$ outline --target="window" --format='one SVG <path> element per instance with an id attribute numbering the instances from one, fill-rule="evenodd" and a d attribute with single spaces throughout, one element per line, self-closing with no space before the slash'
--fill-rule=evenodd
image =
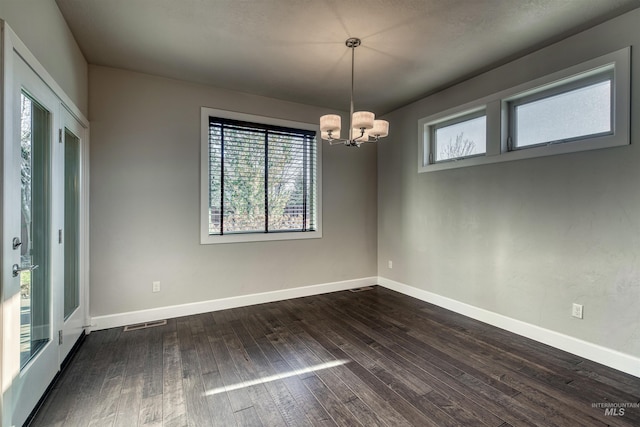
<path id="1" fill-rule="evenodd" d="M 607 71 L 593 77 L 589 77 L 557 87 L 537 92 L 532 95 L 514 100 L 510 104 L 512 150 L 545 144 L 568 142 L 591 137 L 612 134 L 612 72 Z"/>
<path id="2" fill-rule="evenodd" d="M 432 152 L 435 158 L 432 158 L 432 162 L 436 162 L 456 160 L 474 156 L 483 155 L 486 151 L 486 116 L 483 111 L 480 111 L 433 125 L 431 130 L 432 134 Z"/>
<path id="3" fill-rule="evenodd" d="M 203 108 L 203 149 L 201 243 L 222 243 L 321 237 L 319 224 L 318 145 L 316 138 L 317 126 L 218 110 Z"/>
<path id="4" fill-rule="evenodd" d="M 627 145 L 630 141 L 630 47 L 620 50 L 566 69 L 419 120 L 419 173 L 476 165 Z"/>

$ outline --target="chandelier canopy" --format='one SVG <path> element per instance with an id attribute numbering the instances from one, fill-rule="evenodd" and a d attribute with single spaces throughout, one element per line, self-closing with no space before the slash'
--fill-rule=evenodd
<path id="1" fill-rule="evenodd" d="M 361 45 L 361 41 L 359 38 L 348 38 L 345 43 L 347 47 L 351 49 L 352 58 L 351 71 L 350 117 L 350 121 L 347 138 L 340 139 L 341 127 L 341 116 L 336 114 L 331 114 L 320 116 L 320 126 L 322 139 L 327 141 L 332 145 L 338 143 L 342 143 L 347 146 L 354 146 L 359 147 L 362 143 L 375 142 L 388 135 L 389 123 L 384 120 L 375 120 L 374 113 L 366 111 L 360 111 L 354 112 L 354 103 L 353 99 L 354 91 L 354 68 L 355 48 Z"/>

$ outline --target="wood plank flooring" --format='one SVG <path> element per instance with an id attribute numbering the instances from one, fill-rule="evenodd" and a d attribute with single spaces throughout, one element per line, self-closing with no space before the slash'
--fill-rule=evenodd
<path id="1" fill-rule="evenodd" d="M 121 328 L 90 333 L 35 418 L 32 426 L 445 426 L 640 426 L 640 408 L 617 409 L 615 414 L 593 404 L 637 404 L 640 400 L 640 379 L 380 287 L 357 293 L 347 291 L 172 319 L 164 326 L 124 333 Z"/>

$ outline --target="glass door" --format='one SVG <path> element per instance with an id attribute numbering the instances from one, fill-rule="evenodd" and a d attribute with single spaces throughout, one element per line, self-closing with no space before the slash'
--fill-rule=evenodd
<path id="1" fill-rule="evenodd" d="M 61 168 L 63 192 L 63 226 L 61 236 L 63 248 L 63 273 L 61 299 L 60 304 L 62 308 L 62 321 L 60 349 L 60 363 L 64 360 L 84 329 L 85 319 L 85 298 L 83 282 L 84 269 L 82 267 L 84 243 L 83 239 L 85 223 L 84 218 L 83 200 L 82 157 L 84 128 L 74 117 L 65 110 L 63 114 L 64 125 L 61 133 L 62 141 L 61 157 L 64 164 Z"/>
<path id="2" fill-rule="evenodd" d="M 54 303 L 58 285 L 55 280 L 60 249 L 54 243 L 56 236 L 56 174 L 54 170 L 58 147 L 53 143 L 60 102 L 51 90 L 15 51 L 11 57 L 11 86 L 6 85 L 5 96 L 10 110 L 5 113 L 5 127 L 3 169 L 3 243 L 2 272 L 4 305 L 3 314 L 3 380 L 11 378 L 10 390 L 4 393 L 3 412 L 8 409 L 12 415 L 10 425 L 22 425 L 39 400 L 59 369 L 59 353 L 56 327 L 59 310 Z"/>
<path id="3" fill-rule="evenodd" d="M 87 324 L 88 287 L 88 187 L 83 183 L 88 182 L 88 122 L 66 96 L 5 23 L 1 36 L 0 79 L 2 98 L 0 165 L 0 251 L 2 255 L 0 269 L 0 379 L 2 390 L 0 397 L 0 426 L 23 426 L 57 373 Z"/>

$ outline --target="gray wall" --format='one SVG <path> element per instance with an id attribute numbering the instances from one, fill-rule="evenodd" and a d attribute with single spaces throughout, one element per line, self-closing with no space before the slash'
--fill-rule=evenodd
<path id="1" fill-rule="evenodd" d="M 91 315 L 96 316 L 249 294 L 372 276 L 376 275 L 377 237 L 376 154 L 375 145 L 352 150 L 342 146 L 323 146 L 323 239 L 211 245 L 199 245 L 199 187 L 200 107 L 204 106 L 314 123 L 327 110 L 110 68 L 90 65 L 91 177 Z M 151 293 L 153 280 L 160 280 L 162 289 L 161 293 Z"/>
<path id="2" fill-rule="evenodd" d="M 17 35 L 84 115 L 88 117 L 88 70 L 87 63 L 54 0 L 0 0 L 0 18 L 6 21 Z"/>
<path id="3" fill-rule="evenodd" d="M 625 15 L 391 113 L 392 143 L 379 145 L 378 157 L 378 272 L 381 276 L 481 308 L 636 356 L 640 356 L 640 118 L 640 30 L 640 9 Z M 417 169 L 419 119 L 632 44 L 632 146 L 418 174 Z M 570 317 L 572 301 L 584 305 L 584 320 Z M 387 267 L 387 260 L 393 260 L 393 270 Z"/>

